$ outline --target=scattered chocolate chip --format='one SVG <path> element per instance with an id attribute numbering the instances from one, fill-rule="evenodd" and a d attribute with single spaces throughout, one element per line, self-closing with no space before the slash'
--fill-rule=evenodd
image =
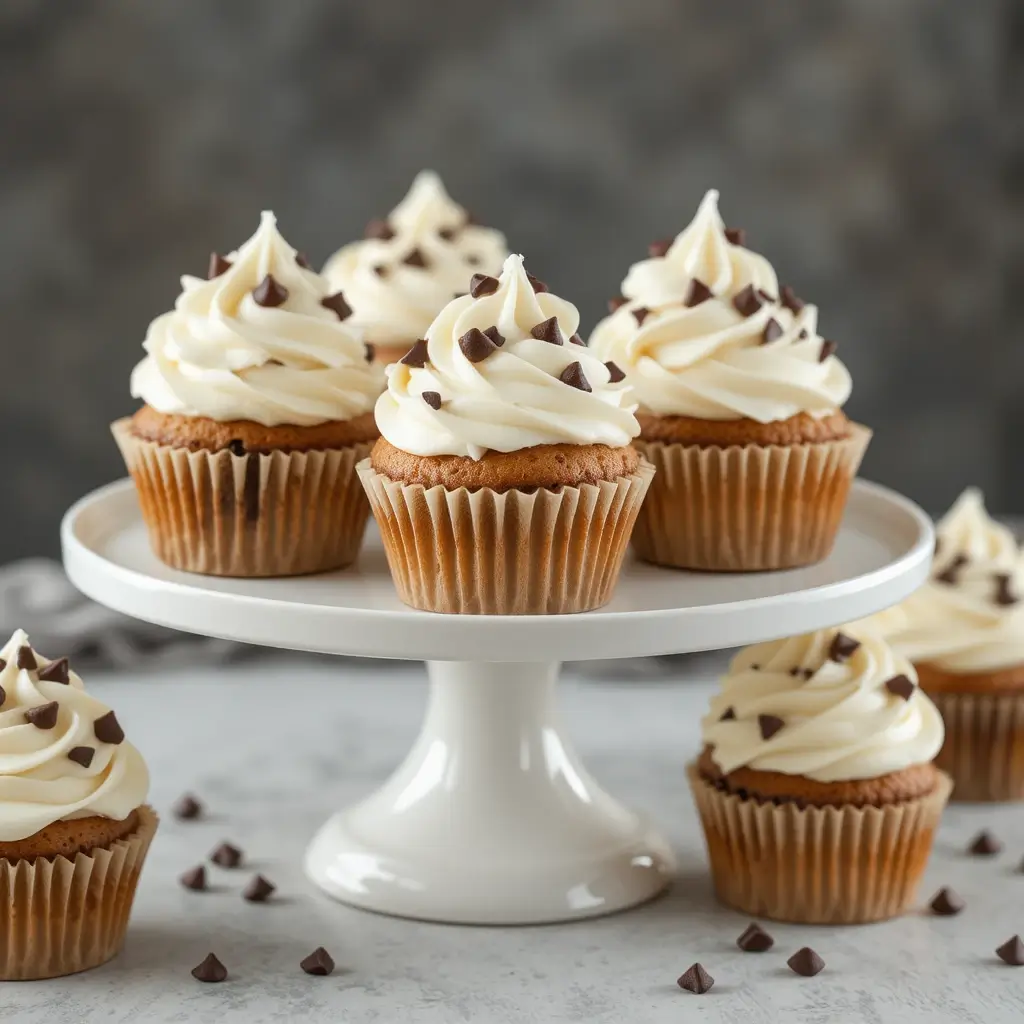
<path id="1" fill-rule="evenodd" d="M 769 319 L 762 332 L 762 344 L 768 344 L 776 340 L 783 335 L 783 327 L 773 318 Z"/>
<path id="2" fill-rule="evenodd" d="M 650 315 L 651 311 L 649 308 L 643 307 L 635 307 L 631 312 L 636 321 L 638 326 L 642 326 L 646 318 Z"/>
<path id="3" fill-rule="evenodd" d="M 817 953 L 808 947 L 803 947 L 791 956 L 787 961 L 787 965 L 797 974 L 806 977 L 810 977 L 816 975 L 825 967 L 825 963 Z"/>
<path id="4" fill-rule="evenodd" d="M 84 768 L 89 768 L 93 760 L 95 753 L 95 749 L 88 746 L 77 746 L 69 750 L 67 757 Z"/>
<path id="5" fill-rule="evenodd" d="M 741 228 L 726 228 L 724 232 L 726 238 L 732 245 L 743 246 L 745 243 L 745 230 Z"/>
<path id="6" fill-rule="evenodd" d="M 625 379 L 626 375 L 622 369 L 613 361 L 607 361 L 605 365 L 609 373 L 609 383 L 618 383 Z"/>
<path id="7" fill-rule="evenodd" d="M 375 275 L 382 278 L 386 277 L 389 273 L 389 267 L 385 264 L 377 264 L 372 268 Z"/>
<path id="8" fill-rule="evenodd" d="M 742 316 L 747 317 L 754 315 L 760 309 L 763 304 L 762 299 L 752 285 L 747 285 L 733 298 L 733 306 Z"/>
<path id="9" fill-rule="evenodd" d="M 570 364 L 565 369 L 559 376 L 559 380 L 573 388 L 586 392 L 592 392 L 592 388 L 584 374 L 581 364 L 577 361 Z"/>
<path id="10" fill-rule="evenodd" d="M 477 266 L 481 264 L 482 260 L 477 256 L 473 254 L 469 254 L 465 256 L 465 263 L 470 266 Z"/>
<path id="11" fill-rule="evenodd" d="M 289 291 L 276 280 L 269 272 L 252 292 L 253 300 L 262 307 L 273 308 L 282 305 L 288 298 Z"/>
<path id="12" fill-rule="evenodd" d="M 429 359 L 428 352 L 428 345 L 427 341 L 423 339 L 418 339 L 406 354 L 401 358 L 400 362 L 405 365 L 416 368 L 421 368 L 425 366 Z"/>
<path id="13" fill-rule="evenodd" d="M 25 711 L 25 719 L 31 724 L 42 730 L 50 730 L 57 724 L 59 705 L 55 700 L 48 703 L 32 707 Z"/>
<path id="14" fill-rule="evenodd" d="M 697 278 L 692 278 L 689 284 L 683 302 L 684 306 L 692 308 L 712 298 L 713 294 L 709 287 Z"/>
<path id="15" fill-rule="evenodd" d="M 798 334 L 798 339 L 802 340 L 806 340 L 809 336 L 808 332 L 805 328 L 801 328 Z"/>
<path id="16" fill-rule="evenodd" d="M 302 251 L 296 251 L 295 256 L 295 261 L 299 267 L 309 270 L 312 268 L 307 256 Z"/>
<path id="17" fill-rule="evenodd" d="M 968 852 L 972 855 L 979 856 L 994 856 L 1001 852 L 1003 848 L 1003 843 L 988 830 L 982 830 L 972 841 L 968 848 Z"/>
<path id="18" fill-rule="evenodd" d="M 232 263 L 215 252 L 211 252 L 208 265 L 207 276 L 207 280 L 212 280 L 220 276 L 231 267 Z"/>
<path id="19" fill-rule="evenodd" d="M 458 228 L 442 228 L 438 230 L 438 235 L 443 241 L 450 242 L 455 238 Z"/>
<path id="20" fill-rule="evenodd" d="M 607 305 L 609 313 L 614 313 L 628 302 L 626 298 L 620 295 L 609 299 Z"/>
<path id="21" fill-rule="evenodd" d="M 430 407 L 436 411 L 440 409 L 442 404 L 442 399 L 440 393 L 433 391 L 426 391 L 421 394 L 421 396 L 424 402 Z"/>
<path id="22" fill-rule="evenodd" d="M 577 345 L 581 347 L 586 347 L 586 343 L 578 333 L 573 333 L 569 339 L 569 344 Z"/>
<path id="23" fill-rule="evenodd" d="M 276 889 L 276 886 L 261 875 L 257 874 L 252 878 L 243 891 L 242 895 L 246 901 L 259 903 L 266 902 Z"/>
<path id="24" fill-rule="evenodd" d="M 344 298 L 343 293 L 339 291 L 321 299 L 320 305 L 336 313 L 339 320 L 344 320 L 351 316 L 353 311 Z"/>
<path id="25" fill-rule="evenodd" d="M 207 887 L 205 867 L 202 865 L 197 865 L 180 875 L 178 881 L 185 888 L 194 891 L 205 891 Z"/>
<path id="26" fill-rule="evenodd" d="M 1002 606 L 1011 606 L 1019 602 L 1019 597 L 1013 593 L 1011 588 L 1012 580 L 1011 574 L 1003 573 L 999 573 L 994 576 L 996 587 L 996 592 L 993 599 L 996 604 Z"/>
<path id="27" fill-rule="evenodd" d="M 459 338 L 459 347 L 467 359 L 473 363 L 479 363 L 495 352 L 497 347 L 489 337 L 477 328 L 472 328 Z"/>
<path id="28" fill-rule="evenodd" d="M 376 354 L 376 348 L 372 343 L 364 343 L 364 358 L 367 363 L 371 363 L 374 361 Z"/>
<path id="29" fill-rule="evenodd" d="M 756 663 L 752 663 L 747 667 L 751 670 L 756 671 L 760 669 L 760 665 Z"/>
<path id="30" fill-rule="evenodd" d="M 938 916 L 952 916 L 961 912 L 965 906 L 963 899 L 951 888 L 945 887 L 939 890 L 932 899 L 929 905 L 931 910 Z"/>
<path id="31" fill-rule="evenodd" d="M 206 983 L 217 983 L 225 981 L 227 977 L 227 969 L 214 954 L 210 953 L 199 965 L 192 969 L 191 974 L 196 980 Z"/>
<path id="32" fill-rule="evenodd" d="M 719 721 L 729 721 L 734 720 L 737 718 L 734 707 L 730 706 L 721 714 Z"/>
<path id="33" fill-rule="evenodd" d="M 885 688 L 893 695 L 901 698 L 906 701 L 909 701 L 915 692 L 916 687 L 913 681 L 909 677 L 904 674 L 900 674 L 891 678 L 885 682 Z"/>
<path id="34" fill-rule="evenodd" d="M 944 584 L 955 585 L 958 581 L 959 574 L 962 568 L 968 564 L 969 560 L 968 556 L 964 554 L 957 554 L 951 561 L 943 571 L 935 575 L 935 580 Z"/>
<path id="35" fill-rule="evenodd" d="M 780 294 L 781 302 L 783 306 L 795 314 L 797 314 L 804 308 L 805 304 L 800 298 L 798 298 L 793 290 L 790 286 L 782 286 Z"/>
<path id="36" fill-rule="evenodd" d="M 547 284 L 528 272 L 525 274 L 535 293 L 546 293 L 550 290 Z"/>
<path id="37" fill-rule="evenodd" d="M 100 742 L 117 745 L 124 741 L 125 735 L 116 718 L 114 711 L 110 711 L 94 721 L 94 734 Z"/>
<path id="38" fill-rule="evenodd" d="M 774 938 L 756 923 L 751 923 L 737 939 L 737 946 L 745 952 L 751 952 L 758 953 L 768 951 L 774 944 Z"/>
<path id="39" fill-rule="evenodd" d="M 328 952 L 322 947 L 318 947 L 314 951 L 302 960 L 299 965 L 305 973 L 317 976 L 326 976 L 332 973 L 335 967 L 335 962 Z"/>
<path id="40" fill-rule="evenodd" d="M 796 677 L 802 675 L 802 670 L 800 666 L 795 666 L 789 670 L 789 675 Z"/>
<path id="41" fill-rule="evenodd" d="M 648 253 L 651 258 L 660 258 L 664 257 L 673 244 L 674 239 L 665 239 L 652 242 L 648 246 Z"/>
<path id="42" fill-rule="evenodd" d="M 815 674 L 815 670 L 811 668 L 804 668 L 801 673 L 804 679 L 807 680 L 811 679 Z"/>
<path id="43" fill-rule="evenodd" d="M 425 269 L 428 265 L 428 261 L 422 252 L 418 247 L 414 247 L 402 260 L 402 263 L 408 266 L 420 269 Z"/>
<path id="44" fill-rule="evenodd" d="M 777 716 L 765 714 L 758 715 L 758 723 L 761 734 L 763 740 L 767 741 L 782 729 L 784 725 L 783 719 Z"/>
<path id="45" fill-rule="evenodd" d="M 843 662 L 849 659 L 861 645 L 860 641 L 846 635 L 841 632 L 837 632 L 829 648 L 829 659 L 836 662 Z"/>
<path id="46" fill-rule="evenodd" d="M 553 344 L 558 345 L 564 345 L 564 338 L 561 331 L 556 317 L 552 316 L 546 320 L 536 325 L 531 329 L 530 333 L 533 338 Z"/>
<path id="47" fill-rule="evenodd" d="M 470 283 L 470 294 L 473 298 L 477 298 L 495 293 L 498 289 L 499 285 L 498 279 L 488 275 L 477 273 L 472 276 Z"/>
<path id="48" fill-rule="evenodd" d="M 227 842 L 222 842 L 210 855 L 210 860 L 219 866 L 230 869 L 238 867 L 241 862 L 243 854 L 240 849 Z"/>
<path id="49" fill-rule="evenodd" d="M 182 820 L 193 820 L 199 818 L 203 811 L 203 806 L 199 800 L 192 794 L 186 793 L 179 798 L 172 808 L 172 812 L 177 819 Z"/>
<path id="50" fill-rule="evenodd" d="M 495 324 L 482 332 L 498 347 L 502 347 L 504 344 L 506 339 L 500 334 Z"/>
<path id="51" fill-rule="evenodd" d="M 385 241 L 392 239 L 396 234 L 386 220 L 378 219 L 372 219 L 367 224 L 364 230 L 364 237 L 377 239 Z"/>
<path id="52" fill-rule="evenodd" d="M 244 457 L 247 455 L 247 451 L 244 442 L 238 438 L 229 440 L 228 449 L 233 456 L 240 457 Z"/>
<path id="53" fill-rule="evenodd" d="M 838 345 L 835 341 L 827 340 L 823 340 L 818 360 L 821 364 L 836 353 Z"/>
<path id="54" fill-rule="evenodd" d="M 678 978 L 677 983 L 680 988 L 694 994 L 705 994 L 714 986 L 714 978 L 698 963 L 694 963 L 683 975 Z"/>
<path id="55" fill-rule="evenodd" d="M 1024 943 L 1019 935 L 1015 935 L 997 948 L 995 952 L 1004 963 L 1011 966 L 1024 966 Z"/>
<path id="56" fill-rule="evenodd" d="M 17 656 L 17 667 L 21 670 L 27 670 L 32 671 L 38 669 L 38 663 L 30 646 L 24 645 L 19 648 Z"/>
<path id="57" fill-rule="evenodd" d="M 777 299 L 764 289 L 759 288 L 756 292 L 765 303 L 776 303 Z"/>

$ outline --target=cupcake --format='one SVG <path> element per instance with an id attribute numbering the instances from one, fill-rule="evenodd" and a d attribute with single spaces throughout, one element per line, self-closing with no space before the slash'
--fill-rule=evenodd
<path id="1" fill-rule="evenodd" d="M 750 646 L 735 656 L 702 724 L 703 750 L 688 774 L 704 829 L 715 888 L 721 901 L 745 913 L 786 921 L 810 923 L 859 923 L 897 916 L 911 905 L 952 783 L 931 761 L 942 744 L 943 724 L 937 709 L 916 685 L 913 667 L 878 635 L 867 630 L 846 627 Z"/>
<path id="2" fill-rule="evenodd" d="M 357 556 L 369 511 L 354 470 L 378 435 L 371 410 L 384 384 L 383 371 L 372 363 L 372 353 L 349 323 L 350 310 L 341 293 L 335 292 L 279 234 L 273 214 L 265 211 L 255 236 L 226 258 L 213 253 L 207 281 L 185 275 L 174 310 L 152 321 L 144 344 L 147 354 L 132 373 L 131 393 L 146 404 L 132 417 L 115 422 L 112 429 L 139 492 L 142 511 L 156 556 L 175 569 L 221 576 L 286 576 L 342 568 Z"/>
<path id="3" fill-rule="evenodd" d="M 506 239 L 499 231 L 474 224 L 466 210 L 451 200 L 437 174 L 424 170 L 416 177 L 408 194 L 386 219 L 370 221 L 363 240 L 346 245 L 327 262 L 323 272 L 333 287 L 342 290 L 354 311 L 354 322 L 363 329 L 381 364 L 398 361 L 417 339 L 421 339 L 439 312 L 454 296 L 466 293 L 473 273 L 498 274 L 507 255 Z"/>
<path id="4" fill-rule="evenodd" d="M 577 613 L 603 605 L 611 597 L 635 518 L 654 471 L 629 443 L 639 431 L 632 394 L 617 368 L 598 361 L 577 336 L 578 311 L 526 272 L 521 256 L 509 256 L 499 278 L 476 274 L 469 294 L 448 303 L 425 334 L 397 364 L 388 367 L 388 387 L 375 406 L 382 437 L 358 469 L 382 534 L 389 563 L 401 600 L 414 607 L 439 612 L 498 614 Z"/>
<path id="5" fill-rule="evenodd" d="M 34 652 L 25 633 L 18 629 L 0 653 L 0 908 L 0 980 L 24 980 L 57 977 L 96 967 L 116 955 L 122 946 L 141 869 L 157 826 L 156 814 L 145 803 L 149 782 L 147 768 L 136 748 L 127 741 L 113 711 L 84 691 L 81 679 L 70 670 L 66 657 L 52 662 Z"/>
<path id="6" fill-rule="evenodd" d="M 955 779 L 954 799 L 968 801 L 1024 800 L 1024 554 L 1010 531 L 987 516 L 981 493 L 973 487 L 965 491 L 937 527 L 937 549 L 930 580 L 884 619 L 889 641 L 915 665 L 922 687 L 936 703 L 945 721 L 945 741 L 937 763 Z"/>
<path id="7" fill-rule="evenodd" d="M 787 568 L 814 563 L 829 555 L 840 524 L 848 493 L 871 433 L 849 421 L 841 410 L 851 391 L 850 375 L 835 354 L 836 344 L 818 335 L 816 308 L 801 301 L 788 286 L 780 289 L 772 265 L 744 245 L 742 231 L 725 228 L 717 208 L 718 192 L 708 191 L 693 222 L 673 240 L 651 246 L 651 257 L 631 267 L 610 315 L 596 327 L 589 344 L 599 358 L 617 363 L 638 395 L 641 432 L 637 447 L 659 470 L 637 522 L 633 543 L 641 558 L 659 565 L 715 571 L 743 571 Z"/>

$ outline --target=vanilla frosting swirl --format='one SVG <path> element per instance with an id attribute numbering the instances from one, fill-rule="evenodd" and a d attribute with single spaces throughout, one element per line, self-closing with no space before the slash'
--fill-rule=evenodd
<path id="1" fill-rule="evenodd" d="M 891 642 L 914 663 L 930 663 L 953 674 L 974 674 L 992 672 L 1024 665 L 1024 554 L 1010 530 L 988 517 L 980 490 L 968 487 L 937 526 L 937 549 L 930 580 L 898 607 L 899 617 L 893 617 L 887 633 Z"/>
<path id="2" fill-rule="evenodd" d="M 851 379 L 844 365 L 830 351 L 817 331 L 817 308 L 797 302 L 782 303 L 776 273 L 764 257 L 730 241 L 718 209 L 718 192 L 708 191 L 693 221 L 671 244 L 665 253 L 633 265 L 621 287 L 627 302 L 597 325 L 589 342 L 602 359 L 614 360 L 628 375 L 643 411 L 661 416 L 678 415 L 713 420 L 748 418 L 764 423 L 787 419 L 802 412 L 818 417 L 837 411 L 851 394 Z M 695 281 L 711 294 L 690 306 Z M 746 294 L 752 297 L 746 316 L 736 307 Z"/>
<path id="3" fill-rule="evenodd" d="M 716 765 L 726 774 L 742 767 L 797 775 L 823 782 L 869 779 L 932 761 L 944 739 L 943 723 L 935 706 L 916 685 L 916 675 L 908 660 L 890 647 L 878 634 L 864 628 L 848 626 L 754 645 L 736 654 L 702 724 L 703 738 Z M 858 643 L 845 657 L 833 652 L 837 633 Z M 894 679 L 894 691 L 885 684 Z"/>
<path id="4" fill-rule="evenodd" d="M 511 255 L 490 294 L 460 297 L 448 303 L 428 330 L 426 338 L 427 360 L 421 368 L 400 363 L 387 367 L 388 386 L 376 405 L 376 421 L 383 437 L 399 449 L 421 456 L 458 455 L 480 459 L 487 451 L 510 452 L 538 445 L 555 444 L 626 446 L 639 432 L 631 389 L 623 382 L 613 383 L 610 369 L 581 344 L 571 342 L 580 321 L 575 307 L 557 296 L 534 290 L 520 256 Z M 480 361 L 470 361 L 459 341 L 474 329 L 483 332 L 494 327 L 504 341 Z M 554 317 L 562 344 L 539 339 L 530 332 Z M 559 378 L 578 368 L 587 386 L 586 391 Z M 441 405 L 435 409 L 424 397 L 436 395 Z"/>
<path id="5" fill-rule="evenodd" d="M 364 330 L 369 341 L 380 344 L 406 344 L 422 337 L 438 313 L 455 295 L 466 293 L 473 273 L 498 274 L 507 253 L 507 243 L 500 231 L 469 223 L 468 212 L 451 199 L 435 172 L 421 171 L 415 179 L 408 194 L 389 216 L 382 237 L 370 237 L 344 246 L 326 264 L 323 272 L 332 285 L 343 290 L 354 311 L 354 322 Z M 406 262 L 411 253 L 419 254 L 412 262 Z"/>
<path id="6" fill-rule="evenodd" d="M 18 629 L 0 652 L 4 664 L 0 676 L 3 698 L 0 702 L 0 843 L 24 839 L 55 822 L 96 815 L 121 821 L 146 800 L 149 784 L 148 770 L 137 749 L 127 741 L 111 742 L 111 733 L 95 723 L 111 713 L 105 704 L 86 693 L 77 673 L 50 673 L 68 682 L 39 678 L 52 663 L 31 650 L 26 633 Z M 54 702 L 58 706 L 38 713 L 38 726 L 25 715 Z M 80 762 L 89 758 L 81 749 L 92 750 L 91 760 L 85 768 Z M 115 724 L 112 739 L 120 733 Z M 100 740 L 97 731 L 109 739 Z"/>
<path id="7" fill-rule="evenodd" d="M 131 393 L 162 413 L 207 417 L 221 422 L 243 420 L 269 425 L 305 426 L 350 419 L 370 411 L 384 384 L 381 369 L 368 363 L 366 349 L 359 331 L 322 302 L 332 291 L 325 279 L 296 260 L 297 252 L 279 235 L 273 213 L 264 212 L 257 233 L 227 259 L 231 266 L 210 280 L 182 276 L 182 291 L 173 310 L 152 321 L 144 344 L 147 354 L 132 373 Z M 268 276 L 288 293 L 279 305 L 260 305 L 253 294 Z"/>

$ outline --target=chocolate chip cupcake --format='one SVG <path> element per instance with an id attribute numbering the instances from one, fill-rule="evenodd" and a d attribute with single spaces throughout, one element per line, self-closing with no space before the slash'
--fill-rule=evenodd
<path id="1" fill-rule="evenodd" d="M 156 814 L 145 803 L 149 780 L 144 761 L 125 735 L 113 711 L 84 691 L 81 679 L 69 668 L 67 658 L 51 661 L 34 652 L 25 633 L 18 629 L 0 653 L 0 909 L 0 980 L 40 979 L 66 975 L 98 966 L 113 957 L 122 946 L 141 869 L 157 826 Z"/>
<path id="2" fill-rule="evenodd" d="M 469 295 L 451 301 L 402 360 L 388 368 L 388 387 L 377 403 L 376 414 L 382 437 L 359 470 L 382 534 L 391 571 L 403 602 L 430 611 L 477 614 L 542 614 L 586 611 L 604 604 L 611 597 L 633 524 L 654 470 L 629 443 L 639 430 L 632 395 L 616 368 L 596 360 L 579 339 L 577 310 L 526 273 L 521 256 L 509 256 L 500 278 L 476 275 Z"/>
<path id="3" fill-rule="evenodd" d="M 913 667 L 874 632 L 851 626 L 750 646 L 735 656 L 702 724 L 704 749 L 688 774 L 702 822 L 716 891 L 721 901 L 745 913 L 787 921 L 813 923 L 856 923 L 882 920 L 900 914 L 911 905 L 952 783 L 932 762 L 943 741 L 942 719 L 934 705 L 916 684 Z"/>
<path id="4" fill-rule="evenodd" d="M 498 274 L 508 253 L 505 238 L 499 231 L 472 223 L 467 211 L 451 200 L 437 174 L 424 170 L 415 179 L 409 193 L 385 220 L 372 220 L 367 226 L 365 239 L 345 246 L 328 261 L 323 271 L 333 287 L 343 290 L 354 311 L 354 321 L 365 333 L 366 339 L 374 346 L 377 361 L 385 365 L 399 360 L 415 341 L 423 337 L 435 317 L 454 296 L 466 293 L 473 273 Z"/>
<path id="5" fill-rule="evenodd" d="M 220 576 L 285 576 L 342 568 L 357 556 L 369 510 L 354 470 L 378 435 L 371 411 L 385 380 L 358 332 L 349 325 L 349 305 L 278 233 L 273 214 L 267 212 L 253 238 L 228 257 L 212 256 L 208 280 L 185 276 L 174 310 L 152 321 L 145 343 L 147 354 L 132 375 L 131 392 L 146 403 L 133 417 L 115 422 L 113 432 L 137 486 L 154 553 L 172 568 Z"/>
<path id="6" fill-rule="evenodd" d="M 708 191 L 693 222 L 672 241 L 652 245 L 650 258 L 631 267 L 612 312 L 594 331 L 590 346 L 601 359 L 614 361 L 624 371 L 637 394 L 642 431 L 637 446 L 659 471 L 637 523 L 633 542 L 640 557 L 659 565 L 715 571 L 742 571 L 787 568 L 814 563 L 828 556 L 840 525 L 848 492 L 871 434 L 841 412 L 851 390 L 850 374 L 835 355 L 836 345 L 818 335 L 816 308 L 801 301 L 790 288 L 780 288 L 774 271 L 765 258 L 745 247 L 742 232 L 725 228 L 717 208 L 718 192 Z"/>

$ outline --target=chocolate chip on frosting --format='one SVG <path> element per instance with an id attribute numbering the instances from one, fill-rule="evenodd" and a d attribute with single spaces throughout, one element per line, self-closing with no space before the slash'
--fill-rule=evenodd
<path id="1" fill-rule="evenodd" d="M 483 332 L 497 347 L 502 347 L 505 343 L 505 338 L 500 334 L 496 325 L 492 325 L 491 327 L 485 329 Z"/>
<path id="2" fill-rule="evenodd" d="M 976 856 L 993 856 L 1001 852 L 1003 848 L 1002 842 L 988 830 L 982 830 L 972 841 L 968 848 L 969 853 Z"/>
<path id="3" fill-rule="evenodd" d="M 714 979 L 700 963 L 694 963 L 677 981 L 678 986 L 684 990 L 698 995 L 707 993 L 714 986 Z"/>
<path id="4" fill-rule="evenodd" d="M 251 293 L 255 302 L 262 307 L 273 308 L 281 306 L 287 299 L 289 294 L 288 290 L 275 279 L 269 272 Z"/>
<path id="5" fill-rule="evenodd" d="M 766 303 L 774 303 L 778 300 L 764 289 L 759 288 L 757 291 L 758 296 Z"/>
<path id="6" fill-rule="evenodd" d="M 553 344 L 558 345 L 564 345 L 564 339 L 558 323 L 557 317 L 553 316 L 536 325 L 531 329 L 530 333 L 533 338 Z"/>
<path id="7" fill-rule="evenodd" d="M 472 276 L 470 283 L 470 295 L 474 298 L 478 298 L 495 293 L 498 289 L 499 283 L 498 279 L 489 275 L 477 273 Z"/>
<path id="8" fill-rule="evenodd" d="M 364 358 L 367 363 L 371 363 L 374 361 L 376 353 L 376 348 L 372 343 L 366 342 L 364 345 Z"/>
<path id="9" fill-rule="evenodd" d="M 607 306 L 609 313 L 614 313 L 623 306 L 627 304 L 628 300 L 624 297 L 622 295 L 613 297 L 608 300 Z"/>
<path id="10" fill-rule="evenodd" d="M 771 935 L 756 923 L 751 923 L 737 939 L 737 945 L 742 951 L 760 953 L 771 949 L 774 944 L 774 940 Z"/>
<path id="11" fill-rule="evenodd" d="M 787 960 L 787 964 L 794 973 L 806 977 L 810 977 L 819 973 L 825 967 L 825 963 L 819 955 L 809 947 L 803 947 L 794 954 Z"/>
<path id="12" fill-rule="evenodd" d="M 797 297 L 793 289 L 789 286 L 782 286 L 780 294 L 781 304 L 795 314 L 797 314 L 804 308 L 805 304 L 801 299 Z"/>
<path id="13" fill-rule="evenodd" d="M 295 256 L 295 261 L 299 267 L 308 270 L 312 269 L 311 265 L 306 254 L 300 251 L 296 251 Z"/>
<path id="14" fill-rule="evenodd" d="M 208 265 L 207 276 L 207 280 L 212 280 L 222 275 L 232 266 L 231 262 L 215 252 L 211 252 Z"/>
<path id="15" fill-rule="evenodd" d="M 664 257 L 673 244 L 674 239 L 668 239 L 656 240 L 648 245 L 648 253 L 651 258 L 660 258 Z"/>
<path id="16" fill-rule="evenodd" d="M 841 632 L 837 632 L 831 643 L 828 656 L 830 660 L 841 663 L 849 659 L 861 645 L 860 641 L 846 635 Z"/>
<path id="17" fill-rule="evenodd" d="M 749 317 L 758 312 L 763 304 L 761 297 L 752 285 L 746 285 L 733 299 L 733 306 L 743 317 Z"/>
<path id="18" fill-rule="evenodd" d="M 388 266 L 384 264 L 376 264 L 372 269 L 375 275 L 382 278 L 388 276 L 389 272 Z"/>
<path id="19" fill-rule="evenodd" d="M 609 383 L 619 383 L 625 379 L 626 375 L 622 369 L 613 361 L 607 361 L 605 365 L 609 373 Z"/>
<path id="20" fill-rule="evenodd" d="M 95 749 L 88 746 L 77 746 L 68 751 L 67 757 L 84 768 L 89 768 L 93 760 L 95 753 Z"/>
<path id="21" fill-rule="evenodd" d="M 944 887 L 937 892 L 928 905 L 934 914 L 941 916 L 952 916 L 961 912 L 965 906 L 963 899 L 951 888 Z"/>
<path id="22" fill-rule="evenodd" d="M 758 717 L 758 724 L 762 738 L 765 742 L 770 739 L 782 729 L 785 723 L 781 717 L 768 714 L 760 714 Z"/>
<path id="23" fill-rule="evenodd" d="M 885 688 L 895 696 L 899 697 L 908 702 L 915 692 L 916 686 L 906 674 L 899 674 L 885 681 Z"/>
<path id="24" fill-rule="evenodd" d="M 125 735 L 116 718 L 115 712 L 111 710 L 94 721 L 94 734 L 100 742 L 117 745 L 124 741 Z"/>
<path id="25" fill-rule="evenodd" d="M 737 718 L 734 707 L 730 706 L 722 713 L 718 721 L 729 721 L 734 720 Z"/>
<path id="26" fill-rule="evenodd" d="M 391 239 L 395 236 L 395 232 L 391 227 L 386 220 L 378 219 L 372 219 L 367 224 L 364 230 L 364 237 L 387 241 Z"/>
<path id="27" fill-rule="evenodd" d="M 331 974 L 335 968 L 335 962 L 328 952 L 322 947 L 318 947 L 300 962 L 301 969 L 307 974 L 317 976 L 326 976 Z"/>
<path id="28" fill-rule="evenodd" d="M 550 291 L 549 286 L 543 281 L 526 271 L 526 276 L 535 293 L 545 293 Z"/>
<path id="29" fill-rule="evenodd" d="M 17 655 L 17 667 L 21 670 L 25 670 L 32 671 L 37 669 L 38 665 L 35 655 L 30 646 L 24 645 L 19 648 Z"/>
<path id="30" fill-rule="evenodd" d="M 834 341 L 828 340 L 823 340 L 818 360 L 821 364 L 834 355 L 839 345 Z"/>
<path id="31" fill-rule="evenodd" d="M 246 901 L 259 903 L 266 902 L 276 889 L 275 885 L 258 873 L 252 878 L 243 891 L 242 895 Z"/>
<path id="32" fill-rule="evenodd" d="M 407 353 L 400 359 L 400 363 L 415 368 L 421 368 L 425 366 L 428 361 L 428 342 L 424 339 L 418 339 L 413 345 Z"/>
<path id="33" fill-rule="evenodd" d="M 481 264 L 482 260 L 477 255 L 473 254 L 468 254 L 464 257 L 466 265 L 473 266 L 477 266 Z"/>
<path id="34" fill-rule="evenodd" d="M 1024 943 L 1019 935 L 1015 935 L 1008 940 L 996 949 L 997 956 L 1006 964 L 1010 966 L 1024 966 Z"/>
<path id="35" fill-rule="evenodd" d="M 243 854 L 240 849 L 227 842 L 222 842 L 210 855 L 210 860 L 219 866 L 230 869 L 235 868 L 241 863 Z"/>
<path id="36" fill-rule="evenodd" d="M 457 228 L 442 228 L 437 231 L 439 237 L 446 242 L 451 242 L 455 237 L 458 230 Z"/>
<path id="37" fill-rule="evenodd" d="M 762 332 L 762 344 L 768 344 L 776 340 L 783 335 L 783 328 L 774 318 L 770 318 L 766 324 Z"/>
<path id="38" fill-rule="evenodd" d="M 408 266 L 420 269 L 424 269 L 428 267 L 428 262 L 424 254 L 418 247 L 414 247 L 402 260 L 402 263 Z"/>
<path id="39" fill-rule="evenodd" d="M 743 246 L 745 243 L 745 230 L 741 228 L 726 228 L 724 232 L 726 238 L 732 245 Z"/>
<path id="40" fill-rule="evenodd" d="M 638 326 L 642 326 L 646 318 L 650 315 L 651 311 L 649 308 L 643 307 L 635 307 L 631 312 L 636 321 Z"/>
<path id="41" fill-rule="evenodd" d="M 489 337 L 477 328 L 472 328 L 459 338 L 458 343 L 461 350 L 467 359 L 473 363 L 479 363 L 496 351 L 497 347 Z"/>
<path id="42" fill-rule="evenodd" d="M 424 402 L 430 407 L 436 411 L 440 409 L 442 404 L 442 399 L 440 393 L 433 391 L 426 391 L 421 394 L 421 396 Z"/>
<path id="43" fill-rule="evenodd" d="M 58 719 L 59 705 L 56 700 L 27 709 L 24 713 L 25 718 L 29 723 L 42 730 L 49 730 L 55 727 Z"/>
<path id="44" fill-rule="evenodd" d="M 586 343 L 578 333 L 573 333 L 569 339 L 569 344 L 577 345 L 581 347 L 586 347 Z"/>
<path id="45" fill-rule="evenodd" d="M 1013 591 L 1011 587 L 1012 581 L 1012 575 L 1007 573 L 999 573 L 994 575 L 994 579 L 996 584 L 996 589 L 993 599 L 996 604 L 1002 606 L 1011 606 L 1019 603 L 1020 599 Z"/>
<path id="46" fill-rule="evenodd" d="M 709 287 L 697 278 L 692 278 L 689 284 L 683 302 L 684 306 L 691 308 L 697 306 L 713 297 L 713 293 Z"/>
<path id="47" fill-rule="evenodd" d="M 559 380 L 573 388 L 586 392 L 592 392 L 592 388 L 583 371 L 581 364 L 577 361 L 570 364 L 565 369 L 559 376 Z"/>
<path id="48" fill-rule="evenodd" d="M 320 305 L 336 313 L 339 320 L 344 320 L 351 316 L 353 311 L 345 299 L 342 292 L 340 291 L 325 297 L 320 300 Z"/>
<path id="49" fill-rule="evenodd" d="M 219 983 L 225 981 L 227 977 L 227 970 L 223 963 L 211 952 L 199 965 L 192 969 L 191 974 L 196 980 L 206 983 Z"/>
<path id="50" fill-rule="evenodd" d="M 950 585 L 954 585 L 958 583 L 960 571 L 968 564 L 969 560 L 968 556 L 962 553 L 956 555 L 950 562 L 943 571 L 935 575 L 934 579 L 938 582 Z"/>

